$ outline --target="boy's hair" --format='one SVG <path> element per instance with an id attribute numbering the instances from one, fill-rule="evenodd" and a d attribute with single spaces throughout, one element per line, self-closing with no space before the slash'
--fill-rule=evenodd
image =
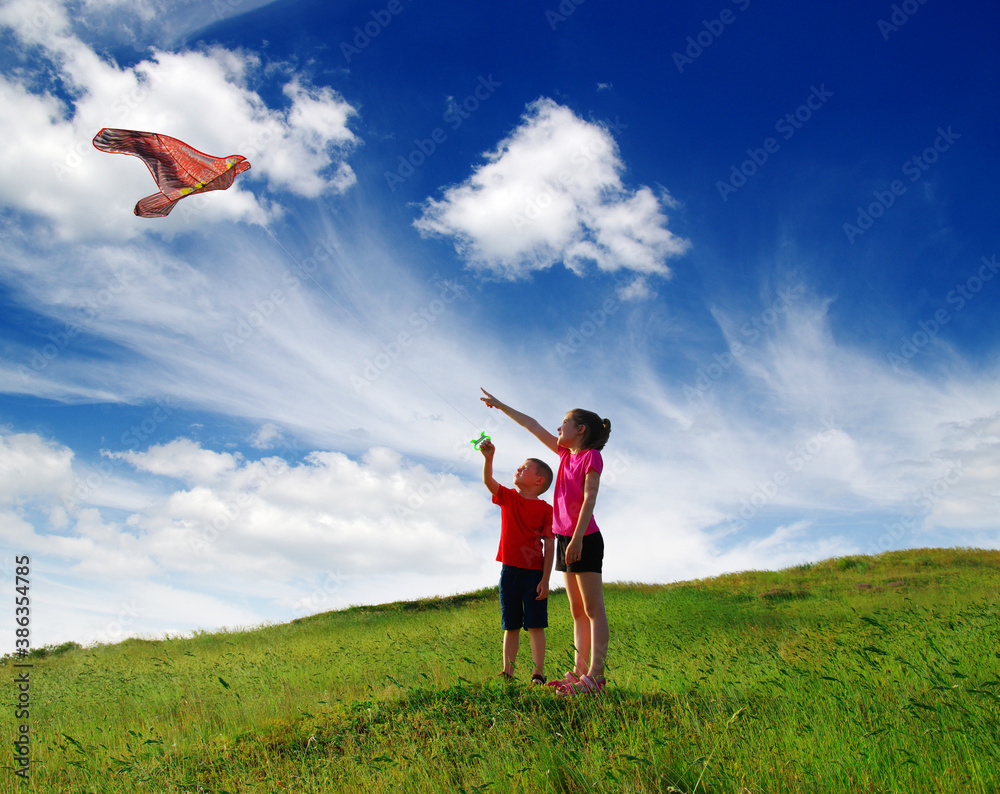
<path id="1" fill-rule="evenodd" d="M 570 413 L 575 423 L 579 425 L 584 425 L 587 429 L 582 446 L 583 450 L 591 449 L 602 450 L 608 440 L 611 429 L 610 419 L 601 419 L 598 414 L 584 409 L 573 409 Z"/>
<path id="2" fill-rule="evenodd" d="M 528 460 L 535 465 L 540 474 L 544 479 L 543 486 L 539 492 L 539 496 L 546 491 L 551 485 L 554 476 L 551 467 L 542 460 L 534 458 L 530 458 Z"/>

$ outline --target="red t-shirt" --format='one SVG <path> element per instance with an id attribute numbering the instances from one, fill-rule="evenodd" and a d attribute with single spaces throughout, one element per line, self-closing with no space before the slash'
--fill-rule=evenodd
<path id="1" fill-rule="evenodd" d="M 543 570 L 543 553 L 542 538 L 552 538 L 552 507 L 542 499 L 533 500 L 522 497 L 518 491 L 501 485 L 491 501 L 501 507 L 501 532 L 497 560 L 507 565 L 521 568 Z"/>

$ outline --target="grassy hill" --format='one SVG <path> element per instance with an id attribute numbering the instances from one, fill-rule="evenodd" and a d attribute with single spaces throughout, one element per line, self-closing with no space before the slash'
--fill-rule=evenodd
<path id="1" fill-rule="evenodd" d="M 308 617 L 288 624 L 162 641 L 130 640 L 113 646 L 40 648 L 31 655 L 32 781 L 27 785 L 6 768 L 0 790 L 52 792 L 521 792 L 924 792 L 994 792 L 1000 789 L 1000 623 L 1000 552 L 962 549 L 921 549 L 869 557 L 841 558 L 774 572 L 748 572 L 664 586 L 616 583 L 605 591 L 612 632 L 606 696 L 564 699 L 527 686 L 527 670 L 511 685 L 500 682 L 500 616 L 494 589 L 443 599 L 360 607 Z M 551 596 L 548 671 L 553 678 L 569 668 L 571 631 L 565 594 Z M 14 688 L 5 685 L 4 735 L 15 737 Z M 4 677 L 13 682 L 12 658 L 6 657 Z"/>

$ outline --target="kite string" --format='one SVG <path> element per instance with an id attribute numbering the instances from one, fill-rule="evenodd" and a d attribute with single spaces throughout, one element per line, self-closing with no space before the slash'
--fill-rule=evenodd
<path id="1" fill-rule="evenodd" d="M 258 214 L 257 218 L 259 223 L 279 248 L 284 252 L 300 271 L 309 277 L 317 287 L 331 299 L 357 326 L 377 343 L 383 345 L 382 340 L 356 317 L 299 262 L 296 258 L 278 239 Z M 482 432 L 480 427 L 465 415 L 455 406 L 408 366 L 404 361 L 398 362 L 428 389 L 450 407 L 478 431 Z"/>

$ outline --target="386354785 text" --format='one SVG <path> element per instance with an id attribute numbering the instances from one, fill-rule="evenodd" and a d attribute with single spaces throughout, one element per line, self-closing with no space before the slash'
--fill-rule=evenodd
<path id="1" fill-rule="evenodd" d="M 26 555 L 15 557 L 15 622 L 16 626 L 15 637 L 14 717 L 17 721 L 13 743 L 13 770 L 15 775 L 26 780 L 30 777 L 31 742 L 30 729 L 30 669 L 32 665 L 24 662 L 30 650 L 30 558 Z"/>

